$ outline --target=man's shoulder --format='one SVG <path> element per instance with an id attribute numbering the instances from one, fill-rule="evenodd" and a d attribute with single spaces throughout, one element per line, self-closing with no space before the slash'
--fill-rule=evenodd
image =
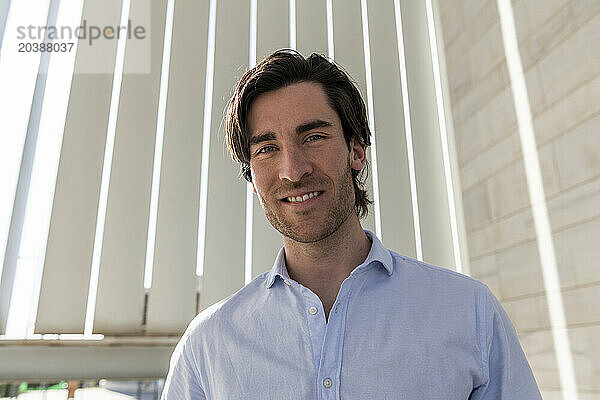
<path id="1" fill-rule="evenodd" d="M 482 282 L 461 272 L 414 259 L 408 256 L 402 255 L 390 250 L 395 266 L 395 270 L 400 281 L 408 282 L 412 285 L 419 287 L 425 286 L 430 287 L 442 287 L 446 290 L 463 290 L 472 291 L 473 294 L 480 295 L 488 289 L 486 285 Z"/>
<path id="2" fill-rule="evenodd" d="M 438 277 L 441 279 L 455 280 L 459 282 L 463 282 L 470 284 L 481 285 L 481 282 L 459 271 L 448 268 L 435 265 L 400 254 L 390 250 L 390 252 L 396 263 L 401 263 L 409 268 Z"/>
<path id="3" fill-rule="evenodd" d="M 463 324 L 469 325 L 468 321 L 482 321 L 493 306 L 493 294 L 485 283 L 459 272 L 401 255 L 392 252 L 395 268 L 393 273 L 396 297 L 397 301 L 412 310 L 415 315 L 426 315 L 444 323 L 459 327 Z"/>

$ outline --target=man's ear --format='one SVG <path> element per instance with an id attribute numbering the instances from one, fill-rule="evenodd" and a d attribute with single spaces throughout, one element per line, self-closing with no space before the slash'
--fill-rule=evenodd
<path id="1" fill-rule="evenodd" d="M 366 162 L 366 147 L 360 144 L 360 143 L 356 138 L 352 137 L 350 141 L 350 165 L 352 169 L 359 171 L 365 166 Z"/>

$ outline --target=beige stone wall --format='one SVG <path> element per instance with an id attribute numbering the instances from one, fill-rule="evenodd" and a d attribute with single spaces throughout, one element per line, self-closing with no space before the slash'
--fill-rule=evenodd
<path id="1" fill-rule="evenodd" d="M 472 275 L 485 282 L 502 302 L 514 323 L 545 399 L 560 399 L 560 384 L 529 196 L 508 72 L 505 58 L 496 0 L 439 0 L 460 172 Z M 554 243 L 570 341 L 580 399 L 600 399 L 600 0 L 512 0 L 522 62 L 527 85 Z"/>

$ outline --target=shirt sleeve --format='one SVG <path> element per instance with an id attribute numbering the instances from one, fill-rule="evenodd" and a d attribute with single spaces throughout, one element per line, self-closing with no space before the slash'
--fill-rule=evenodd
<path id="1" fill-rule="evenodd" d="M 198 372 L 190 346 L 189 337 L 186 332 L 176 347 L 171 357 L 170 366 L 161 397 L 161 400 L 206 400 L 207 398 L 201 385 L 198 376 Z"/>
<path id="2" fill-rule="evenodd" d="M 487 376 L 485 383 L 477 387 L 472 393 L 470 399 L 475 400 L 543 400 L 529 364 L 521 347 L 514 327 L 508 316 L 495 296 L 485 286 L 485 326 L 486 344 L 482 350 L 482 359 L 484 370 Z"/>

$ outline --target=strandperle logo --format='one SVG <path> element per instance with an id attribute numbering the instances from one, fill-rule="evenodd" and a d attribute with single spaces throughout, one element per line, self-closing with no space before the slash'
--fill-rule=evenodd
<path id="1" fill-rule="evenodd" d="M 87 20 L 83 20 L 80 26 L 73 28 L 69 26 L 63 26 L 59 27 L 53 26 L 35 26 L 33 25 L 17 27 L 17 38 L 20 40 L 26 39 L 43 41 L 45 39 L 62 41 L 76 39 L 83 40 L 87 40 L 91 46 L 94 41 L 102 38 L 107 39 L 119 39 L 122 35 L 126 34 L 128 39 L 134 39 L 141 40 L 146 38 L 146 29 L 141 25 L 134 26 L 131 20 L 128 20 L 127 26 L 106 26 L 88 25 Z"/>

